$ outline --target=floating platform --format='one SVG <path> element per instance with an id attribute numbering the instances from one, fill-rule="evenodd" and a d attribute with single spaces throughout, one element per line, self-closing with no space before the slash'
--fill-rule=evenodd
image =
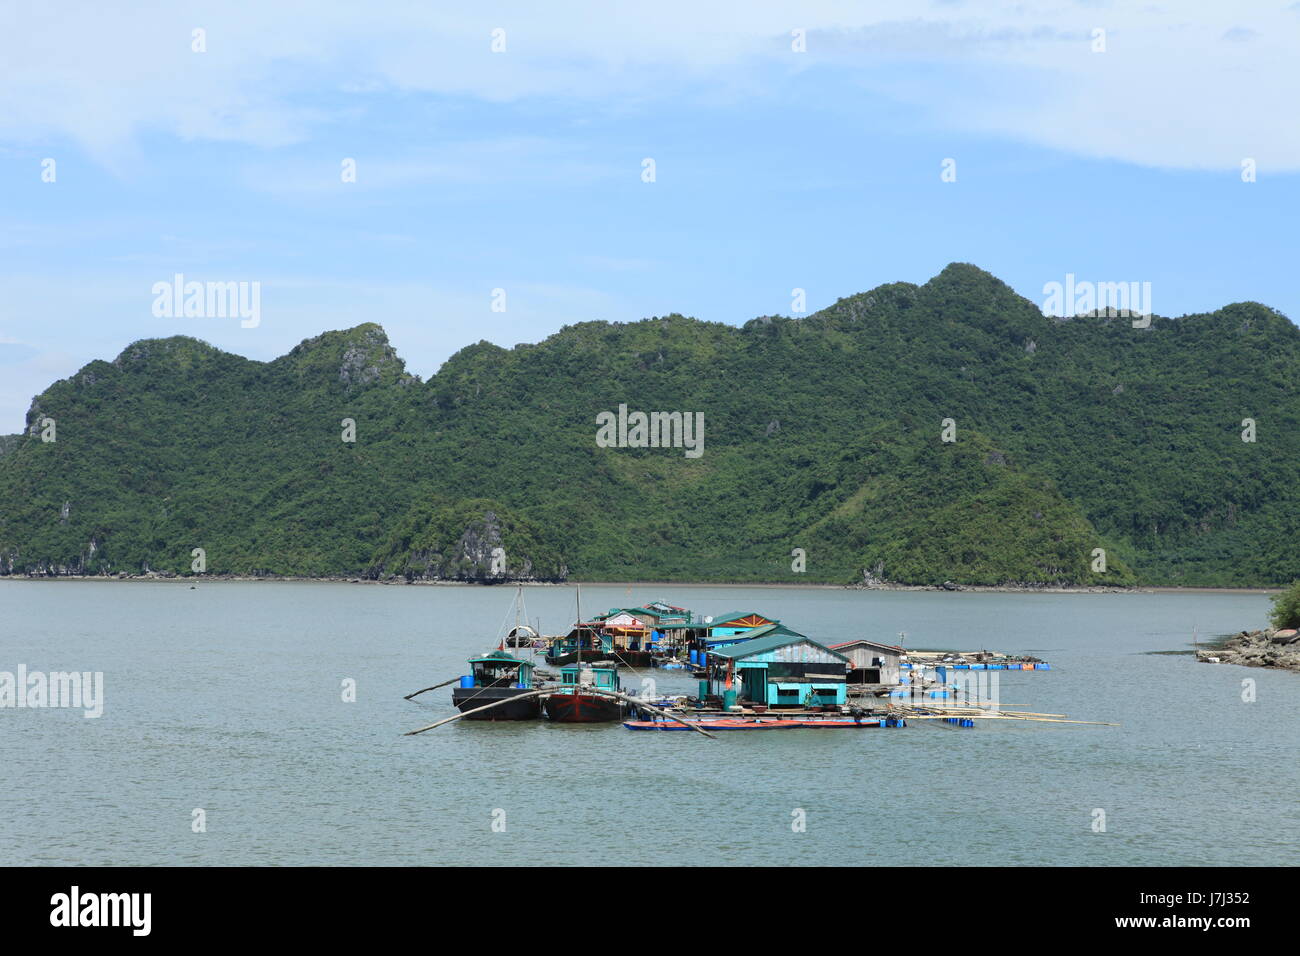
<path id="1" fill-rule="evenodd" d="M 906 726 L 906 720 L 900 717 L 866 717 L 859 719 L 796 719 L 779 718 L 753 718 L 687 719 L 690 726 L 712 731 L 748 731 L 816 728 L 821 729 L 854 729 L 889 728 Z M 675 721 L 656 720 L 652 721 L 626 721 L 622 724 L 626 729 L 642 731 L 690 731 L 690 727 Z"/>

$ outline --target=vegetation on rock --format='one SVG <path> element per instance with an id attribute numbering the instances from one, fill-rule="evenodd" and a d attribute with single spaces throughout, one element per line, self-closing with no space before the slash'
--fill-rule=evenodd
<path id="1" fill-rule="evenodd" d="M 1135 329 L 1128 318 L 1050 318 L 995 278 L 969 265 L 953 265 L 922 286 L 892 283 L 800 319 L 767 317 L 736 327 L 673 315 L 629 323 L 585 322 L 512 350 L 481 342 L 457 352 L 427 383 L 408 373 L 377 324 L 323 333 L 271 363 L 251 361 L 184 336 L 135 342 L 112 362 L 96 361 L 35 397 L 24 434 L 0 441 L 0 573 L 190 572 L 192 548 L 205 548 L 208 573 L 483 578 L 484 543 L 499 536 L 509 577 L 654 580 L 1090 585 L 1274 585 L 1300 578 L 1300 489 L 1292 476 L 1300 453 L 1300 329 L 1268 307 L 1247 302 Z M 704 413 L 704 455 L 689 459 L 680 448 L 597 448 L 595 416 L 624 404 L 634 410 Z M 57 421 L 57 441 L 42 442 L 39 423 L 46 416 Z M 943 419 L 955 420 L 956 442 L 940 441 Z M 1255 420 L 1256 442 L 1241 440 L 1247 418 Z M 355 421 L 355 442 L 344 441 L 344 418 Z M 795 571 L 794 549 L 804 549 L 806 571 Z"/>

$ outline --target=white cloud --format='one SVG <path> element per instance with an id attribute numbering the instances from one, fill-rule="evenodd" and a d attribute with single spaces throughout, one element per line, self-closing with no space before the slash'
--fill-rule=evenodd
<path id="1" fill-rule="evenodd" d="M 1229 169 L 1250 155 L 1266 170 L 1300 169 L 1300 126 L 1291 117 L 1300 86 L 1296 64 L 1300 43 L 1296 11 L 1267 0 L 1157 4 L 1002 3 L 991 0 L 923 5 L 839 0 L 601 4 L 563 0 L 534 5 L 482 3 L 448 11 L 446 5 L 322 0 L 257 3 L 141 2 L 132 4 L 48 3 L 8 2 L 0 13 L 0 139 L 28 142 L 69 135 L 108 165 L 128 161 L 142 134 L 161 131 L 189 139 L 237 141 L 272 147 L 309 138 L 316 127 L 382 92 L 420 92 L 505 101 L 536 95 L 574 98 L 616 108 L 685 94 L 714 97 L 779 82 L 792 70 L 834 68 L 878 95 L 911 104 L 934 123 L 999 134 L 1072 152 L 1164 167 Z M 808 30 L 808 53 L 790 53 L 790 30 Z M 507 53 L 490 52 L 490 30 L 506 29 Z M 207 30 L 207 53 L 191 53 L 191 29 Z M 1092 29 L 1106 29 L 1106 53 L 1091 53 Z M 923 66 L 936 76 L 917 90 L 916 75 Z"/>

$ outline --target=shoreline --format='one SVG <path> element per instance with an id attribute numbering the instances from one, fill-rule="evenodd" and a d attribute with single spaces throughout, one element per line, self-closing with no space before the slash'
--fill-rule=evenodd
<path id="1" fill-rule="evenodd" d="M 1280 593 L 1285 587 L 1250 586 L 1236 587 L 1212 586 L 1140 586 L 1130 587 L 998 585 L 914 585 L 888 584 L 866 587 L 856 584 L 752 582 L 592 581 L 568 581 L 564 582 L 505 580 L 498 582 L 446 580 L 382 580 L 345 576 L 300 577 L 296 576 L 212 575 L 165 575 L 151 574 L 120 577 L 115 575 L 12 575 L 0 575 L 0 581 L 56 582 L 60 581 L 129 583 L 142 582 L 183 584 L 212 583 L 263 583 L 350 584 L 385 586 L 482 587 L 520 586 L 529 587 L 627 587 L 675 589 L 689 588 L 769 589 L 827 590 L 871 592 L 914 592 L 1020 594 L 1249 594 L 1270 595 Z"/>

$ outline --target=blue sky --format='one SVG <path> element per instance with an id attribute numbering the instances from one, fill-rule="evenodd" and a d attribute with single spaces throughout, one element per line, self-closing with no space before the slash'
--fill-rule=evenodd
<path id="1" fill-rule="evenodd" d="M 1155 312 L 1174 316 L 1253 298 L 1300 318 L 1300 296 L 1293 283 L 1300 140 L 1300 3 L 924 3 L 674 3 L 614 10 L 576 3 L 464 5 L 457 14 L 408 3 L 140 4 L 111 16 L 92 3 L 8 4 L 0 19 L 0 433 L 17 431 L 34 393 L 136 339 L 187 333 L 251 358 L 270 359 L 322 330 L 380 321 L 412 371 L 426 377 L 459 348 L 483 338 L 504 345 L 540 339 L 573 321 L 633 319 L 674 312 L 730 323 L 791 311 L 791 290 L 806 289 L 809 312 L 887 281 L 924 282 L 950 261 L 972 261 L 1038 302 L 1045 284 L 1072 274 L 1089 281 L 1150 281 Z M 262 322 L 246 330 L 233 318 L 155 318 L 151 286 L 178 273 L 199 281 L 259 281 Z M 341 182 L 343 159 L 357 160 L 357 182 Z M 507 311 L 491 311 L 492 289 L 506 289 Z M 1257 182 L 1241 181 L 1244 158 L 1256 161 Z M 505 52 L 491 52 L 492 30 L 505 29 Z M 43 159 L 56 160 L 56 181 L 41 181 Z M 956 182 L 940 178 L 946 158 L 956 160 Z M 645 157 L 655 160 L 655 182 L 641 181 Z M 205 52 L 192 50 L 193 28 L 205 30 Z M 794 30 L 804 30 L 807 52 L 794 51 Z"/>

